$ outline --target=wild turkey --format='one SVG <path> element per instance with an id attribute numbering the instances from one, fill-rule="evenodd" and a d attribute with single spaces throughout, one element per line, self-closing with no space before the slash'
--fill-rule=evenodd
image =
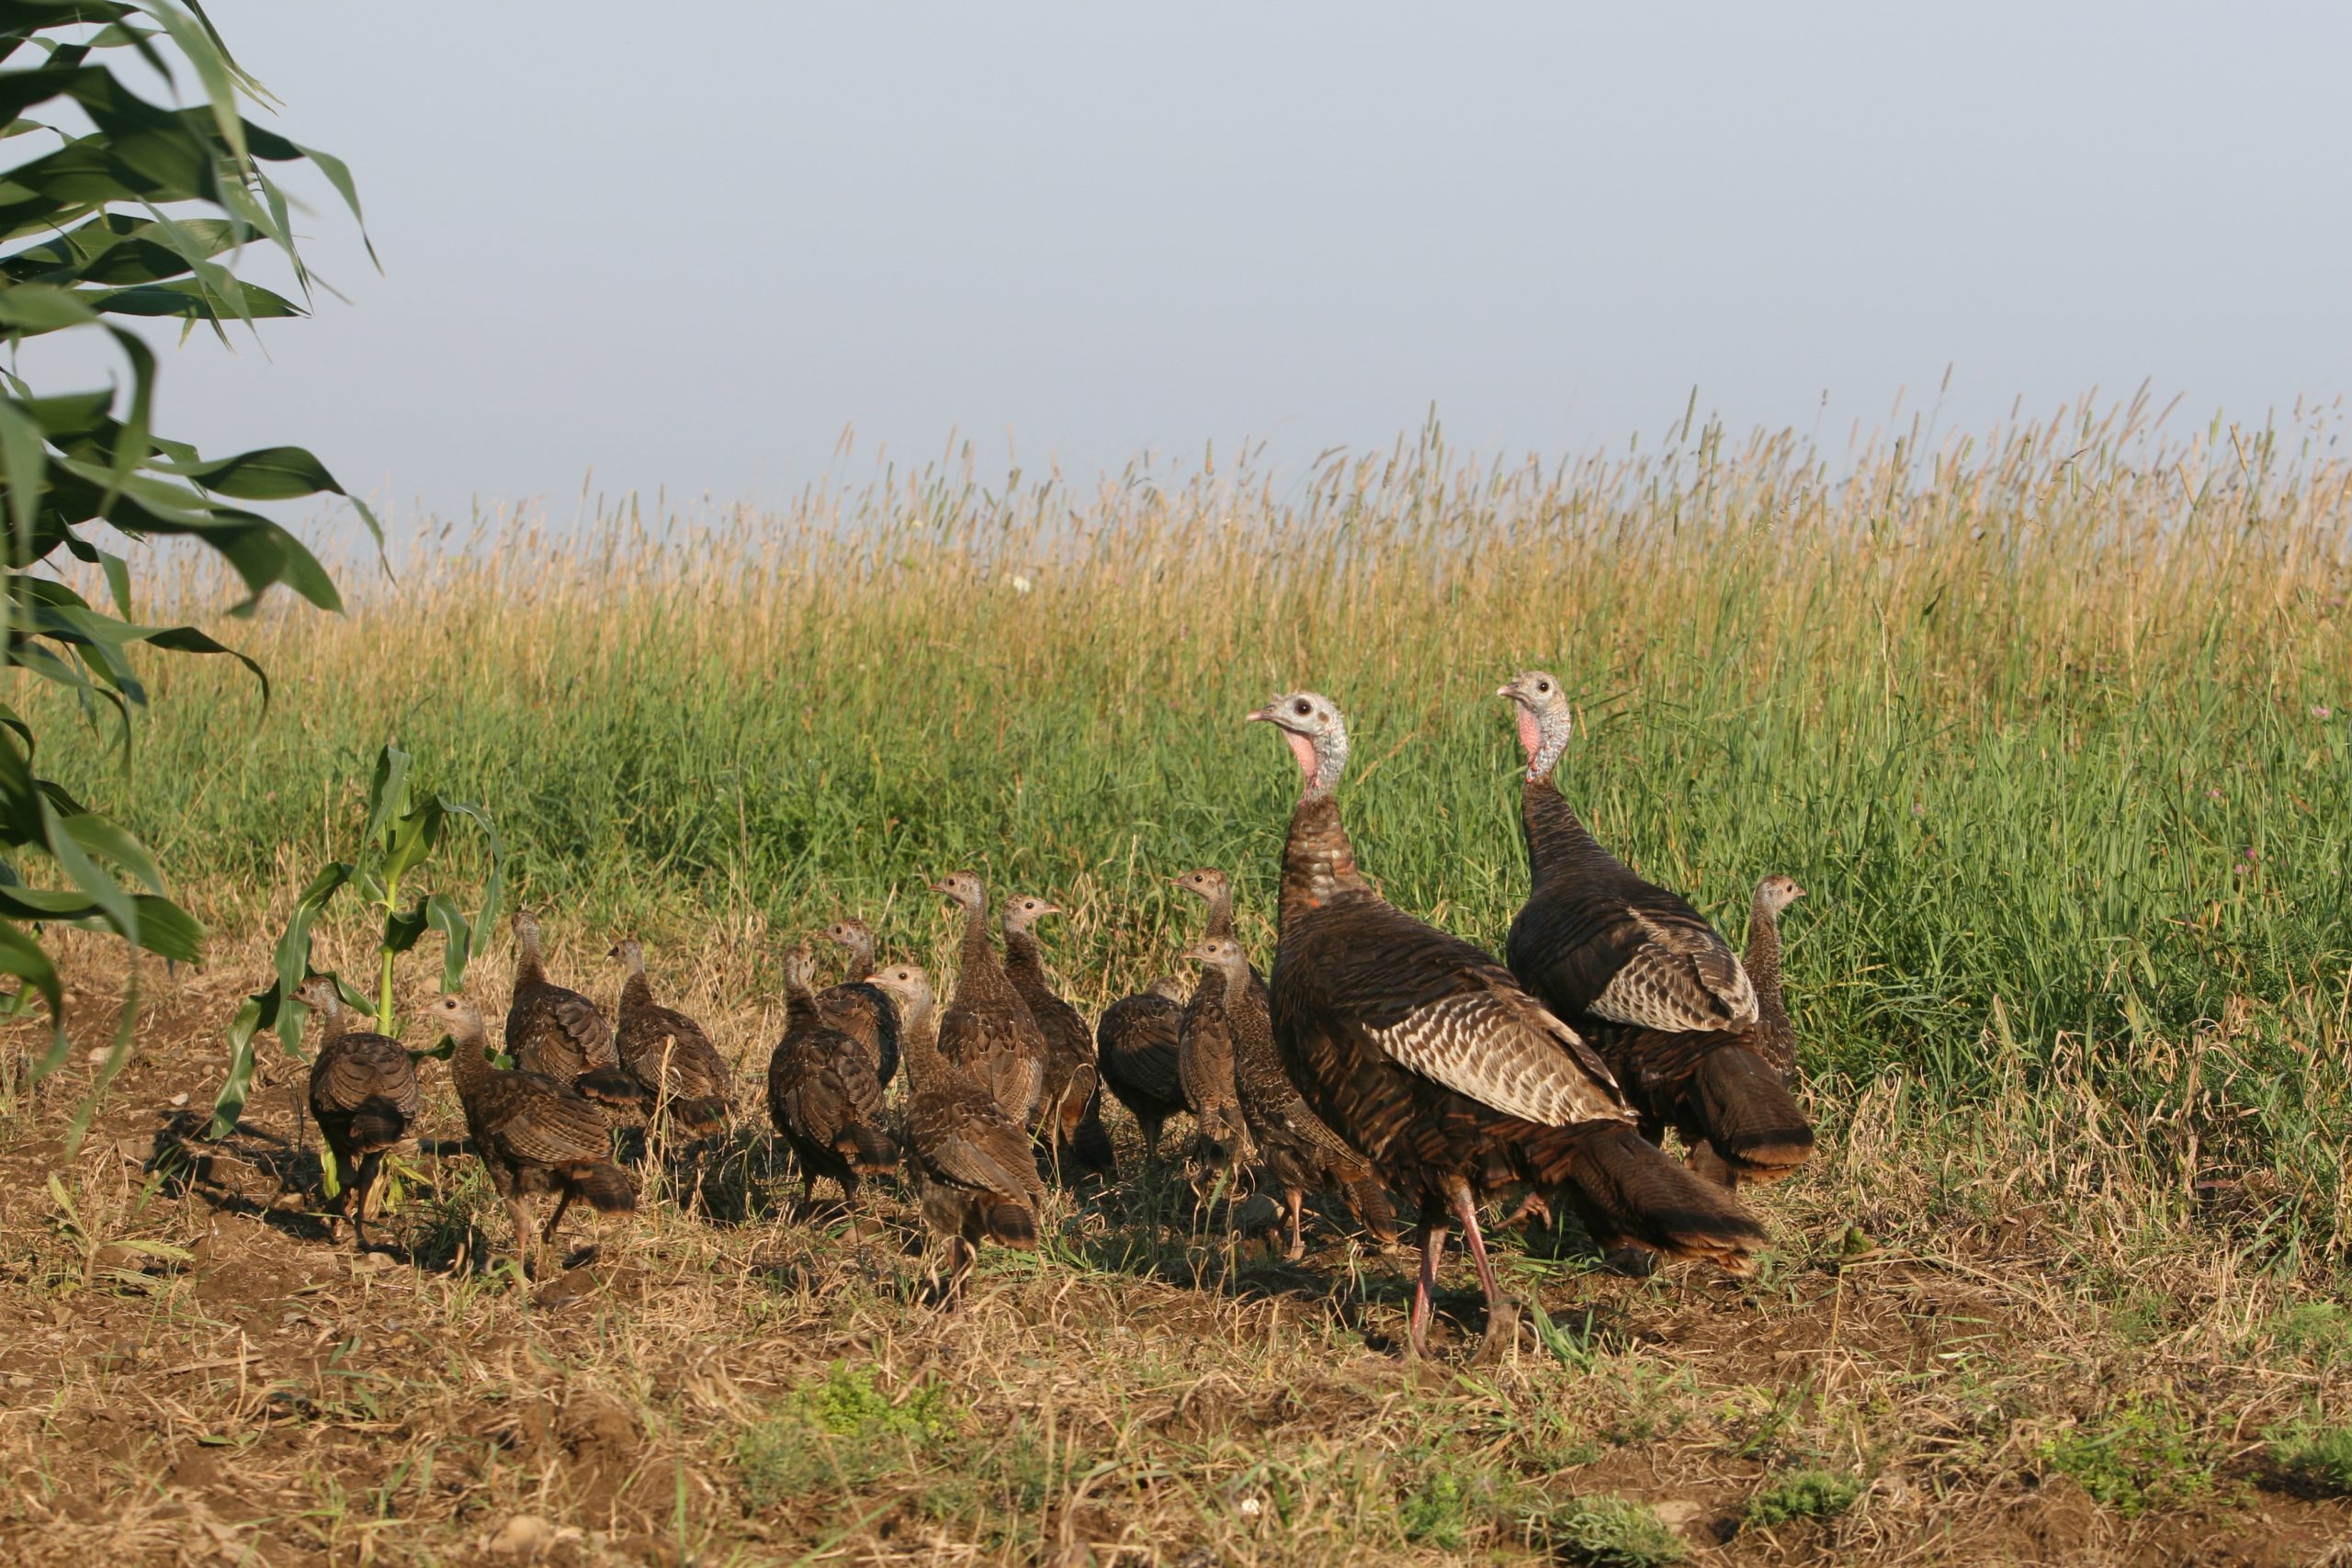
<path id="1" fill-rule="evenodd" d="M 1271 1019 L 1283 1066 L 1311 1107 L 1393 1183 L 1419 1201 L 1421 1259 L 1410 1321 L 1410 1352 L 1423 1355 L 1434 1275 L 1452 1222 L 1461 1224 L 1490 1309 L 1483 1356 L 1515 1337 L 1516 1308 L 1499 1292 L 1478 1225 L 1476 1206 L 1483 1192 L 1517 1180 L 1566 1197 L 1601 1244 L 1630 1240 L 1743 1272 L 1764 1234 L 1731 1196 L 1701 1181 L 1638 1137 L 1606 1067 L 1566 1025 L 1518 987 L 1502 966 L 1473 945 L 1406 915 L 1377 895 L 1359 871 L 1332 793 L 1350 755 L 1344 718 L 1326 696 L 1304 691 L 1277 698 L 1250 716 L 1278 727 L 1306 777 L 1284 846 Z"/>
<path id="2" fill-rule="evenodd" d="M 956 991 L 939 1025 L 937 1043 L 946 1058 L 989 1089 L 1015 1122 L 1033 1131 L 1039 1126 L 1046 1047 L 1035 1020 L 1009 978 L 989 938 L 987 893 L 979 876 L 960 871 L 941 879 L 933 887 L 962 906 L 965 920 Z"/>
<path id="3" fill-rule="evenodd" d="M 1225 1016 L 1232 1038 L 1235 1077 L 1242 1114 L 1266 1173 L 1282 1191 L 1290 1233 L 1285 1256 L 1293 1260 L 1304 1256 L 1303 1205 L 1308 1191 L 1341 1190 L 1352 1211 L 1384 1247 L 1396 1241 L 1396 1219 L 1385 1191 L 1371 1167 L 1309 1107 L 1287 1076 L 1274 1045 L 1267 1000 L 1237 939 L 1225 935 L 1205 937 L 1183 954 L 1218 972 L 1224 983 L 1217 1010 Z"/>
<path id="4" fill-rule="evenodd" d="M 379 1033 L 351 1029 L 337 983 L 328 976 L 311 976 L 294 994 L 318 1015 L 322 1039 L 311 1064 L 308 1103 L 334 1159 L 341 1188 L 337 1212 L 352 1223 L 356 1249 L 366 1251 L 368 1207 L 383 1155 L 408 1141 L 422 1109 L 422 1093 L 413 1059 L 399 1041 Z"/>
<path id="5" fill-rule="evenodd" d="M 1172 885 L 1204 900 L 1209 911 L 1202 934 L 1204 940 L 1235 937 L 1233 892 L 1229 877 L 1217 868 L 1200 868 L 1170 879 Z M 1250 985 L 1262 999 L 1266 994 L 1264 982 L 1253 966 L 1244 962 Z M 1221 971 L 1212 964 L 1204 970 L 1199 984 L 1214 986 L 1221 983 Z"/>
<path id="6" fill-rule="evenodd" d="M 1178 1052 L 1179 1075 L 1186 1106 L 1196 1121 L 1197 1188 L 1206 1193 L 1245 1175 L 1256 1150 L 1240 1103 L 1236 1067 L 1237 1042 L 1233 1012 L 1250 1000 L 1246 985 L 1238 997 L 1216 964 L 1204 963 L 1203 974 L 1181 1016 Z M 1194 948 L 1183 956 L 1200 958 L 1202 950 Z"/>
<path id="7" fill-rule="evenodd" d="M 1743 961 L 1758 997 L 1758 1052 L 1792 1087 L 1795 1076 L 1794 1032 L 1784 1005 L 1781 992 L 1779 918 L 1796 899 L 1805 897 L 1805 890 L 1785 874 L 1772 874 L 1759 881 L 1752 899 L 1747 947 Z"/>
<path id="8" fill-rule="evenodd" d="M 1713 1153 L 1697 1161 L 1725 1182 L 1778 1180 L 1808 1158 L 1815 1134 L 1781 1078 L 1761 1055 L 1758 999 L 1750 976 L 1714 929 L 1685 900 L 1640 878 L 1598 844 L 1554 785 L 1552 773 L 1572 729 L 1572 712 L 1556 679 L 1532 671 L 1498 690 L 1516 704 L 1527 769 L 1522 784 L 1522 825 L 1531 863 L 1531 895 L 1511 926 L 1506 952 L 1511 971 L 1532 993 L 1581 1032 L 1607 1062 L 1654 1139 L 1672 1125 L 1694 1151 L 1703 1143 Z"/>
<path id="9" fill-rule="evenodd" d="M 882 1089 L 865 1047 L 846 1032 L 825 1023 L 820 997 L 812 991 L 815 956 L 804 942 L 786 954 L 786 1032 L 772 1055 L 767 1074 L 767 1104 L 774 1125 L 795 1154 L 803 1184 L 803 1212 L 813 1206 L 814 1182 L 822 1176 L 839 1183 L 845 1201 L 854 1203 L 860 1179 L 896 1168 L 899 1154 L 885 1128 Z"/>
<path id="10" fill-rule="evenodd" d="M 983 1241 L 1025 1249 L 1037 1245 L 1036 1215 L 1046 1195 L 1026 1130 L 1005 1111 L 995 1095 L 947 1059 L 937 1047 L 933 992 L 921 968 L 901 964 L 882 968 L 873 978 L 898 1002 L 909 1089 L 905 1106 L 903 1164 L 929 1231 L 946 1239 L 949 1263 L 946 1299 L 953 1305 Z"/>
<path id="11" fill-rule="evenodd" d="M 1060 913 L 1058 907 L 1031 896 L 1010 899 L 1002 917 L 1006 974 L 1034 1018 L 1045 1043 L 1039 1138 L 1057 1172 L 1067 1169 L 1106 1179 L 1115 1174 L 1115 1154 L 1100 1120 L 1101 1089 L 1094 1040 L 1081 1015 L 1056 992 L 1045 970 L 1040 943 L 1032 927 L 1043 916 Z"/>
<path id="12" fill-rule="evenodd" d="M 1134 1115 L 1145 1139 L 1148 1157 L 1156 1159 L 1159 1135 L 1167 1119 L 1186 1110 L 1179 1065 L 1180 1032 L 1186 991 L 1174 978 L 1161 977 L 1144 992 L 1119 998 L 1104 1010 L 1097 1024 L 1098 1066 L 1104 1086 Z"/>
<path id="13" fill-rule="evenodd" d="M 541 928 L 531 911 L 517 909 L 513 919 L 517 949 L 513 993 L 504 1026 L 507 1054 L 521 1069 L 565 1083 L 591 1100 L 616 1111 L 640 1111 L 646 1099 L 643 1089 L 622 1066 L 610 1028 L 602 1013 L 587 997 L 548 981 L 544 967 Z"/>
<path id="14" fill-rule="evenodd" d="M 690 1017 L 654 1002 L 639 941 L 625 938 L 607 955 L 625 964 L 627 975 L 617 1008 L 615 1041 L 622 1066 L 639 1086 L 655 1118 L 665 1118 L 691 1139 L 714 1137 L 725 1131 L 729 1118 L 731 1082 L 729 1067 L 699 1024 Z"/>
<path id="15" fill-rule="evenodd" d="M 429 1013 L 436 1028 L 455 1043 L 450 1067 L 473 1144 L 514 1223 L 517 1260 L 526 1274 L 537 1272 L 545 1243 L 554 1236 L 571 1201 L 581 1198 L 599 1213 L 629 1213 L 636 1205 L 628 1177 L 610 1160 L 608 1130 L 601 1109 L 564 1082 L 534 1072 L 497 1070 L 491 1066 L 480 1011 L 459 996 L 438 998 Z M 551 1191 L 560 1199 L 543 1229 L 535 1224 L 535 1199 Z"/>
<path id="16" fill-rule="evenodd" d="M 875 966 L 875 941 L 870 928 L 864 919 L 849 916 L 828 926 L 825 935 L 848 952 L 848 962 L 842 981 L 817 994 L 816 1003 L 826 1024 L 853 1037 L 866 1052 L 877 1081 L 886 1088 L 897 1072 L 900 1052 L 896 1010 L 887 994 L 869 982 Z"/>

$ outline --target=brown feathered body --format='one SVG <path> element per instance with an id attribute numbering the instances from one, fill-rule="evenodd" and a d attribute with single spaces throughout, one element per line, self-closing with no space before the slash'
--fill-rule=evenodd
<path id="1" fill-rule="evenodd" d="M 1098 1065 L 1103 1085 L 1135 1117 L 1146 1141 L 1148 1152 L 1156 1155 L 1159 1137 L 1167 1120 L 1187 1110 L 1178 1059 L 1184 1001 L 1180 987 L 1164 978 L 1153 989 L 1117 999 L 1105 1010 L 1097 1024 Z"/>
<path id="2" fill-rule="evenodd" d="M 1536 997 L 1586 1037 L 1607 1063 L 1651 1137 L 1670 1125 L 1693 1147 L 1706 1144 L 1734 1181 L 1765 1182 L 1783 1178 L 1809 1157 L 1815 1137 L 1809 1123 L 1766 1058 L 1753 978 L 1703 917 L 1684 899 L 1645 881 L 1600 846 L 1546 775 L 1522 784 L 1522 827 L 1531 863 L 1532 891 L 1510 929 L 1507 952 L 1512 974 Z"/>
<path id="3" fill-rule="evenodd" d="M 615 1043 L 622 1065 L 638 1085 L 654 1115 L 664 1118 L 692 1139 L 712 1137 L 725 1131 L 730 1111 L 731 1077 L 726 1063 L 697 1021 L 682 1012 L 656 1003 L 641 955 L 632 942 L 622 948 L 629 966 L 617 1008 Z"/>
<path id="4" fill-rule="evenodd" d="M 1246 1166 L 1255 1152 L 1241 1106 L 1237 1080 L 1235 1032 L 1227 1003 L 1228 984 L 1223 973 L 1205 967 L 1181 1017 L 1178 1055 L 1179 1075 L 1186 1107 L 1194 1115 L 1199 1156 L 1206 1167 L 1216 1171 Z"/>
<path id="5" fill-rule="evenodd" d="M 813 1197 L 814 1182 L 820 1177 L 835 1179 L 847 1200 L 854 1201 L 861 1179 L 896 1168 L 899 1154 L 886 1127 L 882 1088 L 865 1046 L 844 1032 L 827 1025 L 818 996 L 808 990 L 806 972 L 787 964 L 787 1032 L 772 1055 L 767 1072 L 767 1102 L 772 1122 L 795 1155 L 802 1177 L 804 1203 Z"/>
<path id="6" fill-rule="evenodd" d="M 504 1026 L 506 1053 L 522 1070 L 563 1082 L 589 1100 L 617 1111 L 639 1111 L 645 1104 L 644 1089 L 622 1065 L 609 1023 L 592 1000 L 581 993 L 550 982 L 545 970 L 540 929 L 532 915 L 518 911 L 514 921 L 517 950 L 513 993 Z"/>
<path id="7" fill-rule="evenodd" d="M 816 1006 L 825 1025 L 853 1038 L 866 1053 L 877 1082 L 887 1088 L 898 1071 L 900 1055 L 897 1006 L 887 993 L 869 982 L 875 967 L 875 946 L 871 931 L 862 919 L 843 919 L 828 930 L 830 937 L 847 950 L 848 961 L 842 981 L 816 994 Z"/>
<path id="8" fill-rule="evenodd" d="M 986 1242 L 1024 1249 L 1036 1246 L 1036 1214 L 1045 1196 L 1028 1131 L 1005 1110 L 998 1096 L 944 1056 L 935 1044 L 933 1010 L 928 995 L 893 994 L 900 1008 L 902 1057 L 909 1077 L 903 1164 L 927 1227 L 951 1242 L 951 1253 Z"/>
<path id="9" fill-rule="evenodd" d="M 495 1069 L 487 1060 L 481 1021 L 468 1010 L 444 1010 L 445 1026 L 456 1043 L 450 1064 L 473 1146 L 515 1220 L 518 1247 L 528 1257 L 536 1250 L 529 1201 L 552 1192 L 560 1201 L 546 1230 L 551 1235 L 570 1202 L 581 1199 L 601 1213 L 627 1213 L 635 1208 L 635 1192 L 628 1178 L 609 1157 L 609 1135 L 603 1110 L 562 1081 L 533 1071 Z"/>
<path id="10" fill-rule="evenodd" d="M 1776 897 L 1776 882 L 1795 892 L 1793 884 L 1784 877 L 1771 876 L 1760 883 L 1752 899 L 1747 947 L 1742 959 L 1757 995 L 1758 1011 L 1755 1050 L 1789 1087 L 1795 1087 L 1795 1032 L 1784 1003 L 1781 981 L 1781 944 L 1778 916 L 1787 896 Z"/>
<path id="11" fill-rule="evenodd" d="M 1397 1240 L 1397 1224 L 1386 1190 L 1370 1163 L 1310 1107 L 1285 1070 L 1273 1040 L 1268 994 L 1244 961 L 1226 970 L 1223 1009 L 1232 1035 L 1235 1076 L 1240 1108 L 1265 1175 L 1281 1190 L 1291 1226 L 1290 1253 L 1295 1258 L 1302 1252 L 1301 1211 L 1307 1193 L 1340 1191 L 1357 1218 L 1384 1247 Z"/>
<path id="12" fill-rule="evenodd" d="M 1008 920 L 1004 932 L 1006 974 L 1036 1023 L 1045 1044 L 1041 1082 L 1040 1140 L 1048 1145 L 1057 1167 L 1106 1179 L 1115 1174 L 1115 1154 L 1101 1121 L 1102 1085 L 1095 1042 L 1080 1013 L 1056 991 L 1045 969 L 1040 942 L 1034 931 Z"/>
<path id="13" fill-rule="evenodd" d="M 422 1091 L 413 1059 L 399 1041 L 380 1033 L 352 1029 L 333 981 L 322 978 L 306 987 L 301 994 L 321 1014 L 322 1042 L 312 1059 L 308 1088 L 309 1107 L 337 1163 L 344 1186 L 343 1212 L 353 1220 L 356 1238 L 364 1246 L 369 1200 L 383 1156 L 410 1139 L 422 1109 Z"/>
<path id="14" fill-rule="evenodd" d="M 965 905 L 966 923 L 955 996 L 938 1024 L 937 1045 L 946 1059 L 989 1090 L 1012 1119 L 1025 1129 L 1037 1127 L 1044 1078 L 1045 1043 L 1036 1022 L 1007 975 L 989 937 L 984 892 Z"/>
<path id="15" fill-rule="evenodd" d="M 1404 914 L 1376 895 L 1358 871 L 1333 799 L 1309 792 L 1294 814 L 1285 847 L 1271 1021 L 1287 1074 L 1318 1114 L 1420 1206 L 1424 1224 L 1442 1224 L 1476 1196 L 1516 1182 L 1560 1194 L 1604 1247 L 1634 1241 L 1674 1255 L 1709 1258 L 1736 1272 L 1763 1238 L 1759 1226 L 1735 1201 L 1658 1154 L 1629 1124 L 1606 1066 L 1558 1019 L 1523 991 L 1501 965 L 1471 944 Z"/>

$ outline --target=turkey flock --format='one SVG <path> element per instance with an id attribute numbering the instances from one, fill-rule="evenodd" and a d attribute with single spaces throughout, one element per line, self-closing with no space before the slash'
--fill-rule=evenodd
<path id="1" fill-rule="evenodd" d="M 1509 1224 L 1572 1212 L 1617 1269 L 1642 1272 L 1666 1257 L 1745 1272 L 1765 1233 L 1737 1194 L 1792 1174 L 1810 1156 L 1815 1134 L 1792 1094 L 1793 1036 L 1781 994 L 1779 917 L 1804 890 L 1777 874 L 1757 886 L 1744 960 L 1687 900 L 1644 880 L 1596 840 L 1552 780 L 1571 735 L 1572 709 L 1557 680 L 1532 671 L 1504 685 L 1526 759 L 1521 813 L 1532 883 L 1500 960 L 1387 902 L 1358 867 L 1335 793 L 1351 758 L 1344 716 L 1326 695 L 1294 691 L 1247 716 L 1282 734 L 1303 778 L 1283 847 L 1272 980 L 1261 977 L 1235 932 L 1232 883 L 1212 868 L 1171 879 L 1207 907 L 1201 938 L 1180 954 L 1198 974 L 1113 1002 L 1093 1028 L 1052 987 L 1035 927 L 1056 905 L 1015 897 L 991 922 L 989 891 L 976 874 L 956 871 L 932 885 L 962 916 L 959 973 L 944 1001 L 921 966 L 877 962 L 871 930 L 846 918 L 823 933 L 848 956 L 844 977 L 820 989 L 816 951 L 805 941 L 784 955 L 786 1027 L 767 1065 L 766 1110 L 812 1207 L 820 1178 L 854 1206 L 864 1181 L 895 1173 L 944 1253 L 944 1301 L 953 1304 L 982 1244 L 1034 1248 L 1048 1182 L 1110 1181 L 1115 1155 L 1101 1117 L 1106 1090 L 1134 1115 L 1152 1163 L 1171 1117 L 1191 1117 L 1190 1179 L 1204 1207 L 1251 1185 L 1274 1201 L 1287 1258 L 1303 1257 L 1306 1198 L 1328 1193 L 1385 1249 L 1400 1240 L 1399 1205 L 1410 1211 L 1419 1257 L 1407 1354 L 1425 1357 L 1433 1286 L 1447 1242 L 1458 1231 L 1487 1299 L 1483 1359 L 1516 1339 L 1517 1307 L 1496 1282 L 1480 1213 L 1507 1203 Z M 688 1172 L 678 1187 L 694 1202 L 703 1159 L 735 1111 L 728 1065 L 695 1020 L 657 1003 L 639 942 L 620 941 L 609 953 L 627 972 L 614 1017 L 548 976 L 538 925 L 526 911 L 514 918 L 517 961 L 502 1041 L 512 1069 L 492 1066 L 485 1018 L 461 995 L 431 1006 L 475 1151 L 511 1215 L 519 1265 L 529 1275 L 575 1200 L 599 1215 L 632 1211 L 637 1191 L 616 1134 L 637 1128 Z M 322 1022 L 309 1104 L 344 1179 L 336 1209 L 363 1247 L 379 1161 L 413 1134 L 422 1106 L 414 1058 L 395 1040 L 351 1027 L 335 981 L 322 975 L 298 991 Z"/>

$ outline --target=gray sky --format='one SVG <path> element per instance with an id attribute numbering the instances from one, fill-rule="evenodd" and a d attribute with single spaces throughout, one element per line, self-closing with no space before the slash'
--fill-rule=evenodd
<path id="1" fill-rule="evenodd" d="M 386 272 L 377 276 L 325 200 L 315 204 L 313 263 L 348 296 L 230 355 L 201 338 L 166 355 L 160 428 L 218 450 L 298 440 L 401 513 L 540 497 L 567 517 L 593 465 L 595 489 L 776 503 L 829 470 L 844 424 L 859 433 L 851 478 L 973 437 L 986 474 L 1018 457 L 1089 475 L 1148 448 L 1183 458 L 1255 436 L 1286 467 L 1331 446 L 1384 446 L 1436 404 L 1454 441 L 1489 454 L 1573 452 L 1663 430 L 1692 389 L 1733 423 L 1845 432 L 1911 388 L 1908 413 L 1954 366 L 1943 421 L 1970 425 L 2148 381 L 2193 424 L 2220 409 L 2242 420 L 2352 389 L 2352 6 L 2142 4 L 1403 7 L 1367 4 L 795 6 L 212 0 L 232 49 L 286 102 L 279 128 L 352 163 Z"/>

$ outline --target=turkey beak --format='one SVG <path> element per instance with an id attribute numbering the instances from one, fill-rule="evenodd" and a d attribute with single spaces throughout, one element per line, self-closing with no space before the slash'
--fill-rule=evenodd
<path id="1" fill-rule="evenodd" d="M 1792 885 L 1791 895 L 1792 898 L 1801 898 L 1806 896 L 1806 891 L 1800 886 Z"/>
<path id="2" fill-rule="evenodd" d="M 1497 698 L 1510 699 L 1515 699 L 1516 692 L 1513 684 L 1506 683 L 1497 689 L 1494 694 Z"/>
<path id="3" fill-rule="evenodd" d="M 1272 721 L 1274 717 L 1273 705 L 1270 704 L 1265 706 L 1249 713 L 1245 716 L 1244 722 Z"/>
<path id="4" fill-rule="evenodd" d="M 1060 907 L 1047 903 L 1040 906 L 1035 913 L 1039 917 L 1064 913 Z"/>

